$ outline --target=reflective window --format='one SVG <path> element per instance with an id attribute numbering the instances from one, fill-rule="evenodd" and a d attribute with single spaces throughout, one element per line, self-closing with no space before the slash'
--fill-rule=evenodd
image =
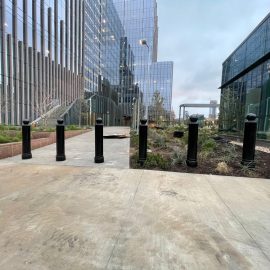
<path id="1" fill-rule="evenodd" d="M 242 71 L 247 68 L 258 60 L 265 55 L 270 52 L 270 40 L 269 36 L 270 30 L 270 19 L 268 18 L 261 23 L 243 43 L 231 54 L 223 64 L 222 83 L 223 84 L 234 77 Z"/>
<path id="2" fill-rule="evenodd" d="M 252 70 L 228 85 L 221 90 L 220 127 L 221 129 L 238 131 L 242 131 L 244 128 L 244 122 L 245 116 L 249 113 L 255 113 L 258 117 L 258 137 L 265 139 L 270 139 L 270 61 L 268 60 L 254 68 Z M 228 81 L 270 52 L 270 17 L 269 15 L 231 55 L 223 64 L 222 81 L 222 85 Z"/>

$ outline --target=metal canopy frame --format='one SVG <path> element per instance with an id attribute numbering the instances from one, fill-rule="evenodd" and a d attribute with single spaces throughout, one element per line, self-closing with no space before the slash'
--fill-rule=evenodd
<path id="1" fill-rule="evenodd" d="M 220 104 L 197 104 L 193 103 L 195 104 L 181 104 L 179 107 L 179 123 L 181 120 L 181 114 L 182 108 L 184 108 L 183 113 L 183 122 L 185 119 L 185 108 L 192 108 L 190 107 L 197 108 L 216 108 L 216 109 L 220 107 Z"/>

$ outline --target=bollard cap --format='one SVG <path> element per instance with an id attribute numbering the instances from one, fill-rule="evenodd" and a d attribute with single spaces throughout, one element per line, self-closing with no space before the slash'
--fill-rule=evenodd
<path id="1" fill-rule="evenodd" d="M 23 122 L 24 125 L 28 125 L 30 123 L 29 119 L 24 119 Z"/>
<path id="2" fill-rule="evenodd" d="M 146 125 L 147 121 L 146 119 L 141 119 L 140 121 L 141 125 Z"/>
<path id="3" fill-rule="evenodd" d="M 57 124 L 61 125 L 65 122 L 64 121 L 63 119 L 57 119 Z"/>
<path id="4" fill-rule="evenodd" d="M 255 121 L 257 117 L 256 114 L 250 113 L 246 116 L 246 119 L 249 121 Z"/>
<path id="5" fill-rule="evenodd" d="M 198 121 L 198 117 L 194 115 L 191 115 L 190 118 L 190 122 L 195 123 Z"/>
<path id="6" fill-rule="evenodd" d="M 96 124 L 102 124 L 102 118 L 98 118 L 97 120 L 96 118 Z"/>

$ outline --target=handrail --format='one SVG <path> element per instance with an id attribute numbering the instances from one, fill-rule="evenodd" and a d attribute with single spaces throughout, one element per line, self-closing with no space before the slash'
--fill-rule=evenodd
<path id="1" fill-rule="evenodd" d="M 73 106 L 79 99 L 74 100 L 72 103 L 71 103 L 63 114 L 62 113 L 60 117 L 63 118 L 69 111 Z"/>
<path id="2" fill-rule="evenodd" d="M 43 119 L 47 116 L 54 112 L 55 110 L 61 106 L 62 105 L 56 105 L 56 106 L 49 110 L 49 111 L 42 115 L 38 118 L 31 122 L 31 126 L 32 125 L 38 122 Z"/>

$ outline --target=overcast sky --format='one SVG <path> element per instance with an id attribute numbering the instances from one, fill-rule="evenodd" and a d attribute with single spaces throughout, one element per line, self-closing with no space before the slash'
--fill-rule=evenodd
<path id="1" fill-rule="evenodd" d="M 174 62 L 173 108 L 177 116 L 179 111 L 178 106 L 183 103 L 209 103 L 210 99 L 216 99 L 219 103 L 220 93 L 219 87 L 221 81 L 222 63 L 230 54 L 247 36 L 270 11 L 270 0 L 157 0 L 158 4 L 159 28 L 159 61 L 173 60 Z M 196 110 L 188 109 L 189 113 L 196 113 Z M 198 112 L 206 112 L 200 108 Z"/>

